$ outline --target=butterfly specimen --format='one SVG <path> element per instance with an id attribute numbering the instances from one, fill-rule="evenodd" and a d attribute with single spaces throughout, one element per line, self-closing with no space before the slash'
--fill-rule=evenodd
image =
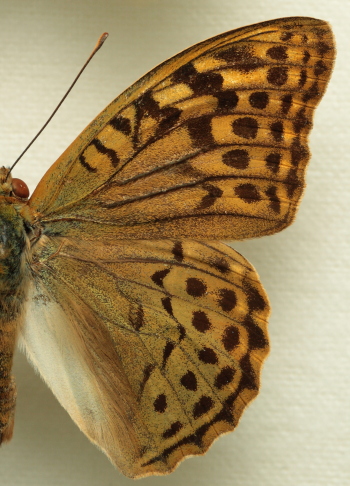
<path id="1" fill-rule="evenodd" d="M 258 393 L 261 366 L 268 352 L 267 319 L 270 311 L 267 297 L 252 265 L 234 250 L 216 239 L 239 240 L 276 233 L 292 223 L 304 186 L 304 175 L 309 156 L 307 137 L 311 127 L 313 111 L 324 92 L 331 73 L 335 52 L 330 25 L 312 18 L 284 18 L 230 31 L 191 47 L 152 70 L 110 104 L 71 145 L 45 175 L 30 198 L 22 182 L 12 178 L 8 168 L 1 168 L 0 311 L 0 438 L 3 443 L 12 437 L 16 391 L 11 372 L 13 353 L 17 337 L 35 367 L 82 431 L 130 478 L 169 473 L 187 455 L 203 454 L 218 436 L 234 429 L 245 407 Z"/>

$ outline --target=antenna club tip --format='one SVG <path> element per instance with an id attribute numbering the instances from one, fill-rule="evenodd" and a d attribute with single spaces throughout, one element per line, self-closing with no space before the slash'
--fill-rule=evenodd
<path id="1" fill-rule="evenodd" d="M 96 46 L 94 50 L 94 52 L 101 48 L 101 47 L 109 35 L 107 32 L 104 32 L 99 38 L 97 42 Z"/>

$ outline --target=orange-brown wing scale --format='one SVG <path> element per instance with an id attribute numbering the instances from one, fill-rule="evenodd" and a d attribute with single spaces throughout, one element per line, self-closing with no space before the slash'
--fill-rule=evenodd
<path id="1" fill-rule="evenodd" d="M 308 18 L 290 18 L 266 22 L 225 33 L 194 46 L 157 67 L 115 100 L 95 119 L 45 175 L 26 207 L 29 223 L 35 227 L 31 258 L 32 285 L 28 316 L 34 317 L 23 330 L 23 341 L 28 354 L 58 398 L 85 434 L 103 450 L 125 475 L 132 477 L 169 473 L 185 456 L 204 453 L 216 437 L 233 429 L 247 403 L 257 395 L 261 365 L 269 349 L 266 326 L 269 310 L 266 295 L 252 266 L 234 250 L 211 240 L 226 238 L 240 239 L 273 233 L 286 227 L 293 219 L 304 185 L 305 168 L 309 158 L 307 139 L 314 109 L 324 92 L 331 73 L 335 51 L 331 30 L 326 22 Z"/>
<path id="2" fill-rule="evenodd" d="M 311 128 L 313 111 L 324 92 L 332 70 L 335 51 L 331 30 L 326 22 L 308 18 L 287 18 L 263 23 L 226 33 L 203 42 L 183 52 L 151 71 L 108 106 L 69 148 L 43 178 L 29 204 L 38 212 L 48 234 L 61 234 L 93 239 L 186 237 L 240 239 L 274 233 L 291 224 L 303 189 L 305 169 L 309 156 L 307 137 Z"/>
<path id="3" fill-rule="evenodd" d="M 222 243 L 173 240 L 121 240 L 112 245 L 76 242 L 58 238 L 45 243 L 32 270 L 36 273 L 37 291 L 28 314 L 33 317 L 24 330 L 23 337 L 28 354 L 61 403 L 88 437 L 106 452 L 114 464 L 130 477 L 169 473 L 186 455 L 203 454 L 218 435 L 234 429 L 245 407 L 258 394 L 260 369 L 268 351 L 267 322 L 269 307 L 265 293 L 252 266 L 234 250 Z"/>

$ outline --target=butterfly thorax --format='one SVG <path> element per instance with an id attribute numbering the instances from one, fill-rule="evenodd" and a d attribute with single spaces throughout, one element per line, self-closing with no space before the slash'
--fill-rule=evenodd
<path id="1" fill-rule="evenodd" d="M 3 166 L 0 170 L 0 331 L 6 323 L 17 320 L 24 302 L 27 277 L 27 262 L 29 253 L 30 239 L 33 233 L 33 219 L 32 212 L 27 203 L 27 198 L 18 196 L 18 186 L 14 185 L 16 180 L 28 187 L 24 183 L 18 179 L 13 179 L 9 170 Z"/>
<path id="2" fill-rule="evenodd" d="M 0 197 L 0 297 L 0 321 L 14 318 L 19 310 L 18 298 L 22 293 L 21 288 L 23 285 L 25 270 L 25 251 L 27 238 L 23 219 L 12 202 L 14 198 Z"/>

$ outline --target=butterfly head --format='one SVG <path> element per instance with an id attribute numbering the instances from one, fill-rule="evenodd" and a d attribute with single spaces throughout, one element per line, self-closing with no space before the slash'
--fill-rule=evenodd
<path id="1" fill-rule="evenodd" d="M 27 200 L 29 196 L 29 191 L 28 187 L 25 182 L 20 179 L 16 178 L 12 178 L 9 168 L 2 167 L 0 170 L 0 196 L 5 196 L 14 197 L 20 200 Z"/>
<path id="2" fill-rule="evenodd" d="M 0 170 L 0 281 L 3 273 L 1 267 L 3 263 L 2 260 L 6 259 L 11 255 L 12 259 L 14 249 L 20 250 L 17 256 L 22 252 L 24 243 L 27 239 L 27 236 L 32 234 L 33 215 L 27 203 L 29 195 L 29 190 L 26 184 L 19 179 L 12 178 L 11 171 L 3 166 Z M 10 244 L 11 240 L 15 245 Z"/>

